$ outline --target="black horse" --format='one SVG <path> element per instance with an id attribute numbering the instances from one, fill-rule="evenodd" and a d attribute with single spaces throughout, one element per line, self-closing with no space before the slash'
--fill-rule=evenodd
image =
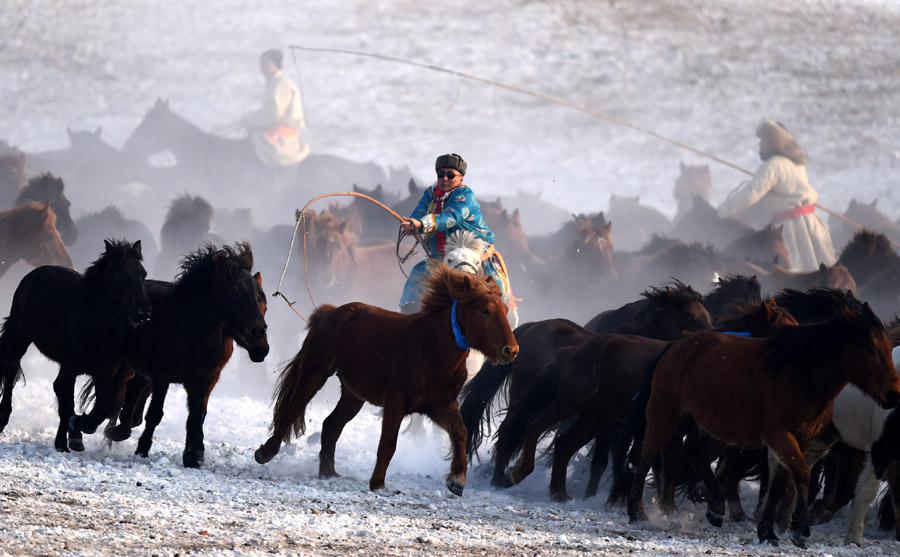
<path id="1" fill-rule="evenodd" d="M 257 280 L 251 275 L 253 256 L 249 243 L 238 243 L 234 247 L 226 246 L 219 249 L 209 243 L 186 256 L 181 266 L 181 272 L 175 282 L 148 281 L 147 294 L 154 311 L 154 319 L 145 327 L 135 330 L 127 339 L 126 366 L 138 375 L 125 388 L 139 395 L 149 385 L 152 393 L 144 430 L 138 442 L 136 454 L 147 457 L 151 447 L 154 430 L 162 419 L 164 402 L 170 383 L 181 383 L 187 392 L 188 413 L 183 463 L 185 467 L 199 467 L 204 459 L 203 428 L 209 396 L 219 376 L 222 362 L 230 339 L 248 351 L 252 362 L 262 362 L 269 351 L 265 321 L 260 308 Z M 108 428 L 106 434 L 111 440 L 120 441 L 129 438 L 132 426 L 133 413 L 127 412 L 121 416 L 120 425 Z"/>
<path id="2" fill-rule="evenodd" d="M 83 450 L 81 432 L 92 433 L 109 414 L 108 404 L 119 380 L 116 371 L 124 355 L 126 332 L 140 328 L 151 316 L 151 307 L 144 289 L 145 270 L 142 264 L 141 243 L 105 240 L 105 252 L 82 275 L 67 268 L 55 266 L 40 266 L 23 278 L 15 292 L 10 312 L 0 333 L 0 432 L 5 428 L 11 412 L 13 387 L 22 374 L 20 362 L 30 344 L 34 343 L 43 354 L 61 365 L 53 387 L 58 400 L 60 422 L 54 445 L 58 451 Z M 75 415 L 74 396 L 76 376 L 89 374 L 97 387 L 98 399 L 90 415 Z"/>

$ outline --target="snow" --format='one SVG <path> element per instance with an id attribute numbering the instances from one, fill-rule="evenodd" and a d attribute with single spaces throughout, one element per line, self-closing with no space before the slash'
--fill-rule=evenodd
<path id="1" fill-rule="evenodd" d="M 755 125 L 766 116 L 785 122 L 810 155 L 809 174 L 823 205 L 842 211 L 851 198 L 875 200 L 887 215 L 900 214 L 897 178 L 900 167 L 900 61 L 896 43 L 900 4 L 892 0 L 797 0 L 776 5 L 758 0 L 689 0 L 532 2 L 521 0 L 486 2 L 342 1 L 182 2 L 5 0 L 0 17 L 5 32 L 0 37 L 0 137 L 29 152 L 67 147 L 65 129 L 103 129 L 103 138 L 120 147 L 158 96 L 170 99 L 172 108 L 208 130 L 221 129 L 256 104 L 261 84 L 255 61 L 262 49 L 295 44 L 382 53 L 457 70 L 559 98 L 684 142 L 751 170 L 757 167 Z M 27 383 L 17 385 L 11 422 L 0 438 L 0 554 L 205 554 L 583 554 L 859 555 L 861 549 L 843 545 L 846 509 L 827 525 L 813 527 L 809 551 L 799 552 L 784 539 L 779 549 L 758 545 L 753 523 L 710 527 L 700 506 L 682 500 L 678 514 L 665 517 L 648 501 L 649 525 L 629 526 L 624 509 L 604 507 L 603 497 L 561 505 L 547 501 L 548 472 L 540 469 L 519 486 L 501 493 L 491 489 L 485 471 L 474 466 L 462 499 L 445 490 L 447 436 L 430 428 L 423 439 L 402 435 L 382 493 L 368 492 L 380 427 L 377 408 L 367 407 L 346 429 L 337 447 L 338 480 L 317 479 L 318 430 L 337 399 L 337 385 L 329 383 L 309 410 L 309 436 L 299 439 L 264 467 L 254 463 L 253 450 L 267 438 L 273 377 L 291 351 L 282 347 L 259 365 L 237 352 L 211 397 L 206 424 L 206 463 L 200 471 L 181 468 L 186 403 L 180 386 L 172 386 L 149 460 L 134 456 L 135 438 L 109 448 L 99 434 L 86 437 L 84 454 L 59 454 L 52 447 L 57 418 L 51 383 L 57 367 L 32 350 L 23 362 Z M 706 159 L 640 133 L 527 95 L 415 67 L 354 56 L 297 51 L 297 67 L 288 53 L 285 69 L 302 83 L 308 128 L 303 132 L 314 150 L 397 168 L 408 166 L 416 176 L 429 177 L 435 154 L 458 151 L 469 160 L 469 180 L 482 191 L 503 196 L 529 190 L 573 212 L 603 210 L 611 192 L 632 194 L 672 216 L 671 188 L 680 162 L 706 163 Z M 742 173 L 712 162 L 714 203 L 747 178 Z M 875 529 L 870 509 L 865 555 L 899 554 L 900 543 Z M 298 337 L 301 328 L 280 302 L 270 302 L 270 322 Z M 582 492 L 586 478 L 577 466 L 569 482 L 572 495 Z M 744 485 L 744 507 L 753 508 L 757 485 Z M 96 206 L 72 208 L 76 214 L 101 209 L 109 200 L 98 195 Z"/>

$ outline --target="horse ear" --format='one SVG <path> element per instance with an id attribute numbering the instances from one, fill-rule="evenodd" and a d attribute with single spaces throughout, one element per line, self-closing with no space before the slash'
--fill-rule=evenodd
<path id="1" fill-rule="evenodd" d="M 819 271 L 821 272 L 827 270 L 827 266 L 826 266 L 823 261 L 819 266 Z"/>
<path id="2" fill-rule="evenodd" d="M 142 245 L 141 240 L 138 240 L 132 244 L 132 247 L 139 253 L 143 252 L 142 251 Z"/>
<path id="3" fill-rule="evenodd" d="M 871 204 L 870 206 L 874 209 L 877 205 L 878 199 L 876 198 Z"/>
<path id="4" fill-rule="evenodd" d="M 777 303 L 775 299 L 773 298 L 769 298 L 765 303 L 771 308 L 773 309 L 777 307 Z"/>
<path id="5" fill-rule="evenodd" d="M 98 126 L 95 131 L 94 134 L 96 137 L 100 138 L 102 135 L 102 127 L 100 127 Z"/>
<path id="6" fill-rule="evenodd" d="M 412 195 L 416 193 L 418 189 L 418 187 L 414 179 L 410 178 L 408 185 L 409 193 Z"/>
<path id="7" fill-rule="evenodd" d="M 520 213 L 518 208 L 516 208 L 513 213 L 512 216 L 512 220 L 518 222 L 520 222 Z"/>
<path id="8" fill-rule="evenodd" d="M 253 275 L 254 281 L 255 279 L 258 284 L 262 285 L 262 276 L 260 271 L 258 271 Z"/>
<path id="9" fill-rule="evenodd" d="M 163 106 L 163 102 L 161 97 L 157 97 L 154 107 L 155 108 L 159 108 Z"/>
<path id="10" fill-rule="evenodd" d="M 354 183 L 352 187 L 352 191 L 358 193 L 361 191 L 358 185 Z"/>
<path id="11" fill-rule="evenodd" d="M 67 126 L 66 129 L 67 136 L 70 142 L 70 144 L 72 143 L 73 135 L 73 133 L 70 127 Z"/>
<path id="12" fill-rule="evenodd" d="M 105 250 L 108 251 L 112 249 L 112 244 L 108 239 L 104 239 Z"/>

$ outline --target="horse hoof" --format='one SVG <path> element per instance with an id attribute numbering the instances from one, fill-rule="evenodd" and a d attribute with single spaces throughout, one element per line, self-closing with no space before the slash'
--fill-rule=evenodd
<path id="1" fill-rule="evenodd" d="M 85 448 L 82 440 L 77 438 L 68 440 L 68 446 L 72 451 L 81 452 L 85 450 Z"/>
<path id="2" fill-rule="evenodd" d="M 740 513 L 732 513 L 730 516 L 731 520 L 736 523 L 740 523 L 746 521 L 748 518 L 746 514 L 742 512 Z"/>
<path id="3" fill-rule="evenodd" d="M 807 549 L 806 537 L 798 533 L 792 533 L 790 537 L 791 542 L 797 547 L 801 549 Z"/>
<path id="4" fill-rule="evenodd" d="M 264 456 L 262 452 L 262 448 L 258 448 L 254 453 L 254 458 L 257 463 L 262 465 L 268 463 L 274 457 L 270 456 Z"/>
<path id="5" fill-rule="evenodd" d="M 559 503 L 567 503 L 573 499 L 564 491 L 560 491 L 558 492 L 550 493 L 549 497 L 551 501 Z"/>
<path id="6" fill-rule="evenodd" d="M 115 442 L 119 442 L 124 441 L 130 438 L 131 430 L 132 429 L 120 426 L 115 426 L 104 431 L 105 437 L 111 441 Z"/>
<path id="7" fill-rule="evenodd" d="M 195 458 L 191 458 L 183 457 L 183 467 L 188 468 L 199 469 L 201 466 L 201 462 Z"/>
<path id="8" fill-rule="evenodd" d="M 706 516 L 710 524 L 716 527 L 722 527 L 723 523 L 723 515 L 720 513 L 711 510 L 707 510 Z"/>
<path id="9" fill-rule="evenodd" d="M 454 480 L 449 480 L 445 483 L 450 492 L 457 496 L 462 496 L 463 492 L 465 486 Z"/>
<path id="10" fill-rule="evenodd" d="M 139 448 L 135 451 L 136 456 L 137 455 L 143 458 L 148 458 L 149 452 L 149 450 L 143 450 Z"/>

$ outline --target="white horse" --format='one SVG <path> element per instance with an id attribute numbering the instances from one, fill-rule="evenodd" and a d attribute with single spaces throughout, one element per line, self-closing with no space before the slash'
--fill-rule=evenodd
<path id="1" fill-rule="evenodd" d="M 489 246 L 486 242 L 481 239 L 473 232 L 466 230 L 458 230 L 448 237 L 445 246 L 444 263 L 449 267 L 461 271 L 483 276 L 483 267 L 482 263 Z M 466 362 L 469 380 L 479 372 L 485 360 L 485 356 L 476 350 L 470 349 Z M 518 325 L 518 315 L 517 308 L 512 308 L 507 315 L 511 329 L 515 330 Z M 511 298 L 511 292 L 506 292 L 504 298 L 508 305 Z"/>
<path id="2" fill-rule="evenodd" d="M 854 448 L 866 451 L 865 463 L 855 485 L 855 489 L 849 515 L 845 543 L 852 543 L 862 547 L 864 543 L 864 526 L 867 510 L 875 498 L 883 479 L 877 475 L 872 459 L 872 447 L 880 440 L 884 432 L 885 423 L 893 410 L 885 410 L 855 386 L 847 385 L 834 400 L 832 422 L 840 434 L 841 441 Z M 900 362 L 900 347 L 896 347 L 891 354 L 896 368 Z"/>

